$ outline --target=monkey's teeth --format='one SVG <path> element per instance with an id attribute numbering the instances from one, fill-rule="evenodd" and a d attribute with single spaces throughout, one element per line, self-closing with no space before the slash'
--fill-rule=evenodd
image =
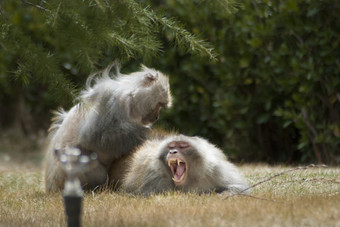
<path id="1" fill-rule="evenodd" d="M 183 174 L 180 179 L 179 181 L 182 181 L 184 177 L 184 174 Z"/>
<path id="2" fill-rule="evenodd" d="M 176 163 L 176 160 L 168 160 L 168 166 L 170 167 L 172 163 Z"/>
<path id="3" fill-rule="evenodd" d="M 184 176 L 184 173 L 179 180 L 178 180 L 173 177 L 173 178 L 171 179 L 177 183 L 181 182 L 183 180 Z"/>
<path id="4" fill-rule="evenodd" d="M 181 162 L 179 162 L 181 161 L 177 159 L 177 165 L 179 166 Z"/>
<path id="5" fill-rule="evenodd" d="M 181 179 L 178 180 L 173 177 L 172 180 L 176 182 L 176 183 L 180 182 L 182 178 L 181 176 Z"/>

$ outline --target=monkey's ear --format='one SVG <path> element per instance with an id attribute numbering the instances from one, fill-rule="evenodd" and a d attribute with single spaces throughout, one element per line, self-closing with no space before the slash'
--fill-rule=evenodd
<path id="1" fill-rule="evenodd" d="M 146 73 L 144 76 L 143 81 L 143 85 L 146 86 L 150 86 L 156 81 L 158 77 L 158 73 L 153 74 L 151 73 Z"/>

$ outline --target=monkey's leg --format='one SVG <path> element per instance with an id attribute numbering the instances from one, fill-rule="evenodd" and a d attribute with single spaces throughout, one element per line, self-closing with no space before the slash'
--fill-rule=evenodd
<path id="1" fill-rule="evenodd" d="M 101 163 L 98 161 L 96 165 L 92 168 L 84 173 L 80 178 L 80 180 L 84 190 L 93 190 L 97 188 L 99 186 L 103 186 L 107 183 L 108 179 L 108 172 L 107 167 L 106 167 Z"/>

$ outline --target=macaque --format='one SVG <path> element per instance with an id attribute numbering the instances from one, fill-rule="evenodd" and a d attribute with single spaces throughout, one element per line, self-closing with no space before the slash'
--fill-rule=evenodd
<path id="1" fill-rule="evenodd" d="M 166 108 L 171 106 L 171 98 L 168 77 L 157 71 L 143 66 L 141 71 L 126 75 L 119 73 L 118 66 L 116 76 L 109 76 L 110 66 L 98 76 L 92 76 L 88 78 L 86 89 L 82 91 L 79 99 L 79 103 L 72 108 L 67 112 L 62 110 L 57 113 L 55 118 L 49 131 L 49 144 L 46 157 L 45 179 L 46 189 L 48 192 L 59 191 L 63 189 L 66 175 L 55 155 L 56 151 L 60 152 L 64 152 L 67 147 L 74 147 L 80 149 L 82 154 L 90 154 L 95 153 L 97 156 L 97 163 L 94 168 L 81 174 L 80 179 L 82 186 L 86 189 L 92 189 L 107 182 L 108 178 L 108 173 L 111 163 L 130 153 L 147 139 L 151 130 L 150 127 L 159 118 L 159 112 L 161 108 Z"/>
<path id="2" fill-rule="evenodd" d="M 222 151 L 204 139 L 197 137 L 190 137 L 182 135 L 171 135 L 164 139 L 151 139 L 147 141 L 141 146 L 129 157 L 122 161 L 123 165 L 118 168 L 111 168 L 110 175 L 121 181 L 120 186 L 120 190 L 130 193 L 148 195 L 155 193 L 160 193 L 173 190 L 177 190 L 187 192 L 195 192 L 199 193 L 228 191 L 232 193 L 240 192 L 247 188 L 247 184 L 234 165 L 228 161 Z"/>

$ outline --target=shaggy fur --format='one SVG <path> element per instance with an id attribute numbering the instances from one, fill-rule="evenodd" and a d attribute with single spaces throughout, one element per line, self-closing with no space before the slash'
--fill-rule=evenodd
<path id="1" fill-rule="evenodd" d="M 148 195 L 154 193 L 159 193 L 167 191 L 176 190 L 187 192 L 196 192 L 201 193 L 213 191 L 217 192 L 228 191 L 233 193 L 241 191 L 247 187 L 246 181 L 240 174 L 235 166 L 227 160 L 222 151 L 204 139 L 197 137 L 190 137 L 182 135 L 171 135 L 164 139 L 158 138 L 146 141 L 131 157 L 124 161 L 125 170 L 122 168 L 113 168 L 110 172 L 111 176 L 116 176 L 119 171 L 125 171 L 125 176 L 121 179 L 122 183 L 121 190 L 131 193 Z M 183 154 L 188 165 L 186 181 L 183 185 L 176 185 L 172 179 L 173 175 L 168 165 L 167 155 L 169 154 L 169 143 L 176 141 L 184 141 L 191 145 Z"/>
<path id="2" fill-rule="evenodd" d="M 147 138 L 150 131 L 150 126 L 158 119 L 159 111 L 162 107 L 171 107 L 171 98 L 168 78 L 158 71 L 143 66 L 141 71 L 126 75 L 120 74 L 117 69 L 117 74 L 112 77 L 109 76 L 110 67 L 103 72 L 100 76 L 95 75 L 90 77 L 87 82 L 87 86 L 79 98 L 80 103 L 74 106 L 70 111 L 66 112 L 62 110 L 58 112 L 50 129 L 49 142 L 46 158 L 45 182 L 47 191 L 58 191 L 62 189 L 65 179 L 65 174 L 54 154 L 56 149 L 62 151 L 67 147 L 77 147 L 85 154 L 96 153 L 98 158 L 98 163 L 95 168 L 87 172 L 84 172 L 80 178 L 82 185 L 90 189 L 103 184 L 107 181 L 107 172 L 112 162 L 122 156 L 130 153 L 136 147 L 144 142 Z"/>

